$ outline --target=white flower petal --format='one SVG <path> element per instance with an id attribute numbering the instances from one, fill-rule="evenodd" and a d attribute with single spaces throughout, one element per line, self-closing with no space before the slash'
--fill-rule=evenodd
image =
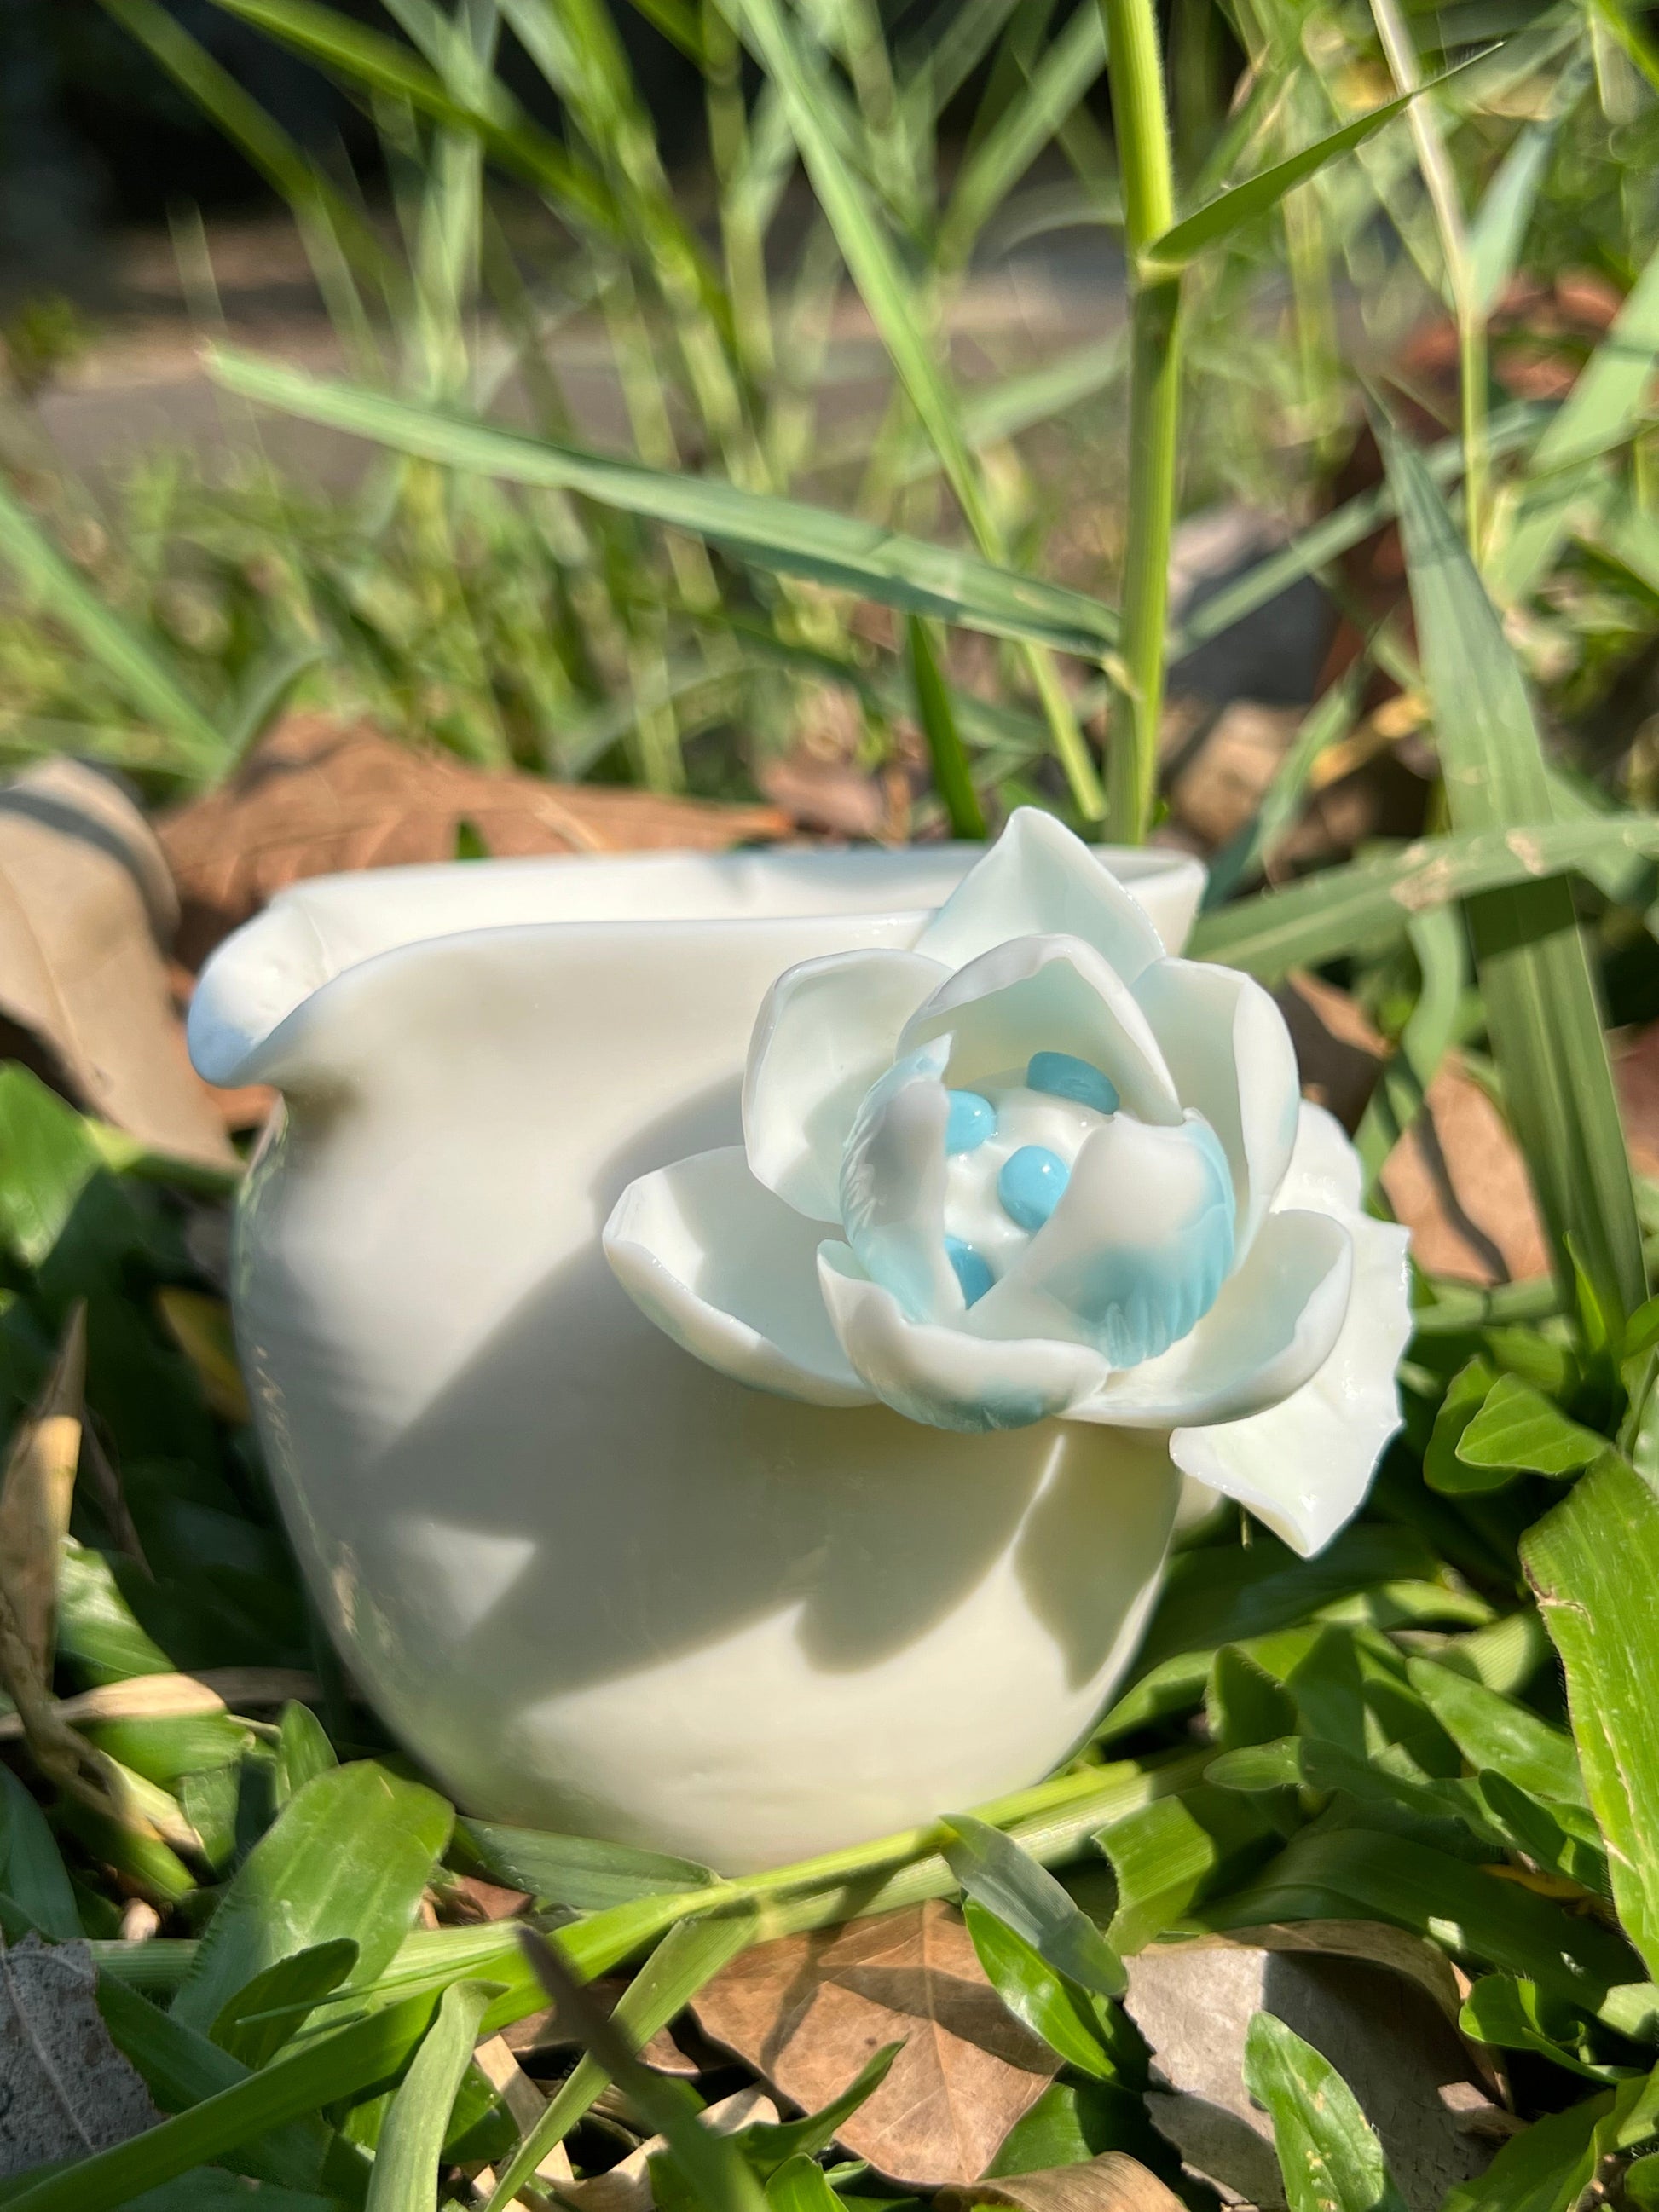
<path id="1" fill-rule="evenodd" d="M 923 932 L 915 950 L 956 969 L 1011 939 L 1046 934 L 1071 934 L 1090 944 L 1129 983 L 1165 950 L 1145 908 L 1109 872 L 1097 854 L 1055 818 L 1033 807 L 1016 810 L 999 839 L 972 868 Z"/>
<path id="2" fill-rule="evenodd" d="M 1356 1270 L 1346 1317 L 1330 1355 L 1309 1382 L 1280 1403 L 1245 1419 L 1202 1428 L 1177 1429 L 1169 1440 L 1171 1455 L 1184 1473 L 1242 1503 L 1304 1557 L 1318 1552 L 1360 1506 L 1383 1449 L 1401 1424 L 1395 1370 L 1411 1333 L 1406 1231 L 1360 1216 L 1351 1223 Z"/>
<path id="3" fill-rule="evenodd" d="M 958 1088 L 1023 1068 L 1038 1051 L 1072 1054 L 1102 1070 L 1115 1084 L 1123 1106 L 1146 1121 L 1172 1127 L 1181 1121 L 1181 1103 L 1147 1018 L 1116 971 L 1091 946 L 1073 936 L 1023 938 L 995 946 L 948 978 L 916 1012 L 902 1033 L 899 1050 L 910 1053 L 948 1031 L 954 1037 L 948 1079 Z"/>
<path id="4" fill-rule="evenodd" d="M 1101 1390 L 1073 1416 L 1127 1426 L 1172 1427 L 1237 1420 L 1281 1401 L 1310 1379 L 1334 1348 L 1346 1312 L 1353 1267 L 1353 1245 L 1348 1228 L 1327 1214 L 1289 1210 L 1268 1214 L 1251 1250 L 1224 1286 L 1215 1304 L 1189 1334 L 1158 1358 L 1114 1373 Z"/>
<path id="5" fill-rule="evenodd" d="M 1220 1140 L 1232 1173 L 1237 1206 L 1237 1250 L 1246 1252 L 1289 1167 L 1297 1127 L 1299 1077 L 1294 1048 L 1283 1018 L 1269 994 L 1249 976 L 1222 966 L 1171 958 L 1152 964 L 1138 978 L 1133 994 L 1148 1018 L 1183 1106 L 1200 1111 Z"/>
<path id="6" fill-rule="evenodd" d="M 1300 1105 L 1295 1141 L 1290 1164 L 1279 1189 L 1277 1206 L 1334 1213 L 1344 1219 L 1362 1216 L 1363 1175 L 1359 1157 L 1340 1123 L 1326 1109 L 1304 1100 Z"/>
<path id="7" fill-rule="evenodd" d="M 1138 1365 L 1186 1336 L 1214 1304 L 1233 1262 L 1233 1206 L 1224 1160 L 1212 1133 L 1194 1115 L 1177 1128 L 1151 1126 L 1120 1113 L 1090 1134 L 1078 1155 L 1059 1206 L 1005 1274 L 970 1310 L 965 1325 L 971 1333 L 996 1336 L 1048 1336 L 1094 1345 L 1117 1369 Z"/>
<path id="8" fill-rule="evenodd" d="M 911 1419 L 969 1433 L 1018 1427 L 1068 1412 L 1099 1386 L 1106 1370 L 1101 1356 L 1081 1346 L 1044 1340 L 985 1341 L 945 1323 L 911 1322 L 890 1292 L 866 1278 L 849 1248 L 830 1241 L 819 1249 L 821 1292 L 846 1355 L 868 1387 L 892 1409 Z"/>
<path id="9" fill-rule="evenodd" d="M 836 1407 L 867 1405 L 872 1399 L 842 1353 L 818 1289 L 815 1252 L 821 1231 L 753 1179 L 740 1146 L 698 1154 L 641 1178 L 623 1191 L 603 1232 L 604 1251 L 617 1279 L 645 1316 L 692 1355 L 741 1382 L 815 1404 Z"/>
<path id="10" fill-rule="evenodd" d="M 964 1295 L 945 1253 L 944 1218 L 948 1172 L 945 1137 L 950 1101 L 940 1078 L 949 1057 L 951 1040 L 946 1035 L 909 1054 L 878 1081 L 860 1109 L 843 1154 L 838 1208 L 848 1242 L 865 1272 L 891 1291 L 911 1318 L 963 1313 Z"/>
<path id="11" fill-rule="evenodd" d="M 948 973 L 936 962 L 908 951 L 860 949 L 808 961 L 787 970 L 772 987 L 757 1018 L 748 1057 L 743 1097 L 744 1129 L 750 1167 L 756 1177 L 801 1213 L 822 1224 L 839 1219 L 839 1182 L 842 1155 L 859 1108 L 878 1078 L 898 1055 L 897 1041 L 904 1024 Z"/>

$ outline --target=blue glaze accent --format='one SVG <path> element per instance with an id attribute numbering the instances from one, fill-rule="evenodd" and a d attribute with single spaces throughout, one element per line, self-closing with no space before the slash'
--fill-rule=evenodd
<path id="1" fill-rule="evenodd" d="M 998 1126 L 996 1111 L 990 1101 L 975 1091 L 953 1090 L 948 1091 L 949 1112 L 945 1134 L 946 1154 L 965 1153 L 978 1148 L 995 1133 Z"/>
<path id="2" fill-rule="evenodd" d="M 985 1258 L 971 1243 L 959 1237 L 947 1234 L 944 1239 L 945 1255 L 956 1275 L 967 1304 L 971 1307 L 992 1287 L 994 1278 Z"/>
<path id="3" fill-rule="evenodd" d="M 1056 1051 L 1042 1051 L 1031 1055 L 1026 1075 L 1026 1085 L 1031 1090 L 1066 1099 L 1107 1115 L 1117 1112 L 1121 1101 L 1117 1087 L 1101 1070 L 1077 1055 Z"/>
<path id="4" fill-rule="evenodd" d="M 1029 1146 L 1019 1148 L 1005 1161 L 998 1179 L 998 1197 L 1005 1212 L 1021 1228 L 1034 1234 L 1047 1222 L 1058 1205 L 1070 1179 L 1070 1168 L 1058 1155 L 1043 1146 Z"/>
<path id="5" fill-rule="evenodd" d="M 1123 1247 L 1096 1253 L 1049 1283 L 1050 1291 L 1077 1314 L 1113 1368 L 1132 1367 L 1157 1356 L 1186 1336 L 1212 1305 L 1233 1265 L 1235 1201 L 1231 1171 L 1218 1141 L 1206 1123 L 1194 1116 L 1184 1124 L 1187 1136 L 1199 1152 L 1206 1170 L 1206 1188 L 1193 1218 L 1157 1249 Z"/>

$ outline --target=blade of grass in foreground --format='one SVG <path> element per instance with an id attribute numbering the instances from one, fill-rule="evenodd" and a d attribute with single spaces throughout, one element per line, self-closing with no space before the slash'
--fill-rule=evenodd
<path id="1" fill-rule="evenodd" d="M 189 770 L 205 779 L 222 763 L 226 742 L 151 642 L 128 626 L 75 569 L 15 495 L 0 481 L 0 555 L 46 613 L 72 630 L 116 683 L 136 710 L 149 717 L 173 737 Z"/>
<path id="2" fill-rule="evenodd" d="M 1112 611 L 1085 595 L 826 509 L 747 493 L 730 484 L 663 471 L 532 437 L 453 410 L 399 399 L 348 383 L 319 380 L 286 366 L 216 349 L 208 358 L 215 380 L 240 395 L 422 458 L 520 483 L 573 490 L 602 503 L 702 536 L 760 567 L 805 577 L 884 603 L 1022 641 L 1041 642 L 1095 660 L 1116 643 L 1117 624 Z"/>
<path id="3" fill-rule="evenodd" d="M 1509 1109 L 1555 1252 L 1557 1275 L 1570 1282 L 1575 1252 L 1608 1310 L 1631 1314 L 1647 1297 L 1646 1272 L 1632 1177 L 1591 972 L 1568 883 L 1557 879 L 1486 892 L 1468 906 L 1493 1049 L 1504 1079 Z M 1427 470 L 1409 447 L 1385 434 L 1385 458 L 1399 507 L 1425 683 L 1431 700 L 1445 790 L 1454 829 L 1476 831 L 1550 819 L 1551 800 L 1544 760 L 1522 676 L 1492 606 Z"/>

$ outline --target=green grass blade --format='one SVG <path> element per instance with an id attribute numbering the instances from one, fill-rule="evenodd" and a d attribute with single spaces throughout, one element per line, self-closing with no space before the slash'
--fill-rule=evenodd
<path id="1" fill-rule="evenodd" d="M 597 501 L 708 538 L 761 567 L 804 576 L 893 605 L 996 635 L 1097 659 L 1116 641 L 1114 612 L 1088 596 L 825 509 L 748 493 L 737 487 L 554 444 L 448 410 L 408 401 L 244 356 L 216 350 L 210 361 L 216 380 L 242 396 L 451 466 L 526 484 L 573 490 Z"/>
<path id="2" fill-rule="evenodd" d="M 384 283 L 389 273 L 386 253 L 362 215 L 270 117 L 157 0 L 100 0 L 105 9 L 204 110 L 299 216 L 311 212 L 323 218 L 360 274 Z"/>
<path id="3" fill-rule="evenodd" d="M 1591 972 L 1567 883 L 1555 880 L 1486 893 L 1469 902 L 1468 912 L 1493 1048 L 1504 1079 L 1510 1114 L 1554 1249 L 1559 1279 L 1571 1280 L 1571 1246 L 1609 1310 L 1632 1313 L 1647 1297 L 1646 1271 L 1627 1154 Z M 1431 477 L 1413 452 L 1390 435 L 1384 452 L 1398 501 L 1425 681 L 1431 697 L 1450 817 L 1455 830 L 1477 831 L 1548 820 L 1552 807 L 1546 767 L 1522 676 L 1492 606 Z"/>
<path id="4" fill-rule="evenodd" d="M 1203 901 L 1206 911 L 1223 905 L 1238 884 L 1259 872 L 1278 842 L 1288 830 L 1301 806 L 1309 781 L 1322 754 L 1347 735 L 1357 718 L 1368 672 L 1363 658 L 1327 690 L 1309 711 L 1275 771 L 1255 814 L 1212 860 Z"/>
<path id="5" fill-rule="evenodd" d="M 444 1994 L 435 2021 L 427 2033 L 390 2107 L 378 2144 L 366 2202 L 366 2212 L 430 2212 L 437 2196 L 440 2160 L 451 2112 L 478 2035 L 481 2019 L 495 1991 L 492 1984 L 464 1981 L 452 1985 Z"/>
<path id="6" fill-rule="evenodd" d="M 1367 1188 L 1374 1187 L 1395 1146 L 1422 1110 L 1431 1083 L 1459 1034 L 1468 973 L 1467 936 L 1462 915 L 1452 907 L 1437 907 L 1414 916 L 1407 928 L 1421 974 L 1420 994 L 1355 1133 L 1354 1144 L 1364 1170 Z"/>
<path id="7" fill-rule="evenodd" d="M 1523 125 L 1486 191 L 1468 232 L 1470 270 L 1480 306 L 1488 314 L 1495 307 L 1514 273 L 1554 145 L 1559 118 Z"/>
<path id="8" fill-rule="evenodd" d="M 0 479 L 0 556 L 48 615 L 71 630 L 119 688 L 133 708 L 167 731 L 179 748 L 182 764 L 197 777 L 206 778 L 224 764 L 226 741 L 168 665 L 158 644 L 141 635 L 113 611 L 58 550 L 25 507 Z"/>
<path id="9" fill-rule="evenodd" d="M 1610 1456 L 1522 1539 L 1522 1556 L 1565 1670 L 1570 1714 L 1589 1804 L 1605 1839 L 1614 1898 L 1621 1923 L 1652 1973 L 1659 1972 L 1659 1501 L 1629 1466 Z"/>
<path id="10" fill-rule="evenodd" d="M 986 836 L 986 823 L 953 709 L 925 623 L 914 614 L 908 622 L 908 642 L 916 713 L 927 744 L 935 787 L 955 838 L 981 841 Z"/>
<path id="11" fill-rule="evenodd" d="M 637 2048 L 676 2015 L 714 1975 L 739 1954 L 755 1938 L 756 1917 L 750 1911 L 719 1918 L 685 1921 L 669 1931 L 618 2003 L 610 2026 L 625 2049 Z M 485 2212 L 504 2212 L 549 2152 L 568 2134 L 614 2075 L 601 2055 L 591 2051 L 581 2058 L 501 2172 Z"/>
<path id="12" fill-rule="evenodd" d="M 1593 477 L 1595 458 L 1633 435 L 1644 416 L 1659 349 L 1659 252 L 1654 250 L 1614 321 L 1540 438 L 1530 458 L 1517 509 L 1489 565 L 1488 582 L 1498 599 L 1510 604 L 1528 596 L 1550 572 L 1570 532 L 1572 512 Z"/>
<path id="13" fill-rule="evenodd" d="M 1404 111 L 1413 100 L 1433 90 L 1482 56 L 1475 56 L 1421 87 L 1387 101 L 1281 161 L 1227 190 L 1158 236 L 1146 250 L 1145 262 L 1161 269 L 1180 269 L 1246 222 L 1273 209 L 1292 190 L 1360 144 Z"/>
<path id="14" fill-rule="evenodd" d="M 1277 980 L 1293 966 L 1316 963 L 1399 935 L 1413 916 L 1452 900 L 1592 868 L 1622 857 L 1659 855 L 1659 820 L 1626 813 L 1597 820 L 1537 823 L 1421 840 L 1393 853 L 1326 871 L 1281 890 L 1267 891 L 1200 916 L 1188 951 L 1191 957 L 1241 967 L 1265 981 Z"/>
<path id="15" fill-rule="evenodd" d="M 313 0 L 215 0 L 215 4 L 252 25 L 357 88 L 401 101 L 449 129 L 477 136 L 498 164 L 538 188 L 562 215 L 614 240 L 626 234 L 611 196 L 591 170 L 571 156 L 557 139 L 532 123 L 499 82 L 493 82 L 483 106 L 456 100 L 437 75 L 404 46 Z"/>

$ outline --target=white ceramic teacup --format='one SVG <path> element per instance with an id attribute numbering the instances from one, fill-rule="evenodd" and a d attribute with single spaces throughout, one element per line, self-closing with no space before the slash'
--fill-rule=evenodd
<path id="1" fill-rule="evenodd" d="M 191 1008 L 191 1049 L 210 1081 L 276 1084 L 286 1103 L 252 1169 L 239 1213 L 233 1305 L 259 1432 L 304 1572 L 349 1667 L 386 1721 L 471 1811 L 683 1854 L 732 1873 L 793 1860 L 985 1802 L 1039 1778 L 1083 1736 L 1128 1660 L 1158 1584 L 1180 1486 L 1160 1437 L 1066 1423 L 963 1437 L 874 1409 L 826 1410 L 752 1392 L 704 1368 L 642 1319 L 611 1274 L 598 1240 L 611 1205 L 631 1179 L 701 1148 L 738 1142 L 744 1053 L 766 990 L 793 963 L 853 947 L 908 946 L 979 852 L 945 845 L 922 849 L 486 862 L 317 879 L 285 893 L 214 956 Z M 1179 855 L 1107 850 L 1099 857 L 1135 891 L 1172 951 L 1188 931 L 1203 872 Z"/>

